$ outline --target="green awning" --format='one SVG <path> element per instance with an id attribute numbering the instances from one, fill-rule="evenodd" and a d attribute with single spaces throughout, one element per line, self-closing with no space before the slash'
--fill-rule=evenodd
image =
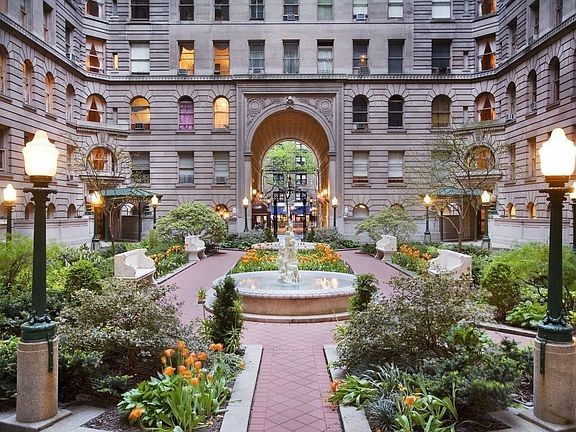
<path id="1" fill-rule="evenodd" d="M 162 195 L 151 192 L 143 189 L 127 187 L 123 187 L 125 188 L 108 189 L 101 192 L 104 197 L 114 199 L 129 199 L 139 198 L 144 201 L 150 199 L 155 195 L 160 199 L 162 198 Z"/>

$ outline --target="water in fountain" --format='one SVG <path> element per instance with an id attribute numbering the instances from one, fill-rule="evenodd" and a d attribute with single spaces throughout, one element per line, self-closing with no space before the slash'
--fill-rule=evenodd
<path id="1" fill-rule="evenodd" d="M 281 245 L 279 250 L 277 262 L 278 262 L 278 281 L 284 284 L 295 285 L 299 284 L 300 278 L 296 253 L 297 248 L 291 224 L 288 224 L 286 229 L 284 245 Z"/>

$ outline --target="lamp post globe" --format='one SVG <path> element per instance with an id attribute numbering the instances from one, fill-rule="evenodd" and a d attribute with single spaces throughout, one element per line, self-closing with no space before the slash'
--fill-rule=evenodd
<path id="1" fill-rule="evenodd" d="M 336 227 L 336 211 L 338 204 L 338 199 L 334 196 L 331 201 L 332 203 L 333 208 L 334 212 L 333 219 L 333 226 Z"/>
<path id="2" fill-rule="evenodd" d="M 242 201 L 242 202 L 244 209 L 244 222 L 245 220 L 244 228 L 244 232 L 247 232 L 248 230 L 248 219 L 247 212 L 249 204 L 249 201 L 247 197 L 245 196 Z"/>
<path id="3" fill-rule="evenodd" d="M 431 240 L 431 233 L 429 227 L 429 208 L 432 202 L 431 198 L 427 193 L 423 199 L 423 200 L 425 207 L 425 227 L 424 238 L 425 242 L 430 242 Z"/>
<path id="4" fill-rule="evenodd" d="M 10 241 L 12 234 L 12 209 L 15 202 L 17 193 L 12 184 L 9 184 L 4 188 L 3 192 L 4 206 L 6 207 L 7 213 L 6 241 Z"/>
<path id="5" fill-rule="evenodd" d="M 489 225 L 488 215 L 490 204 L 491 198 L 491 194 L 485 189 L 481 195 L 481 199 L 482 207 L 484 207 L 485 215 L 485 230 L 484 235 L 482 241 L 482 246 L 488 249 L 492 248 L 491 247 L 491 240 L 489 236 L 489 228 L 488 223 Z"/>

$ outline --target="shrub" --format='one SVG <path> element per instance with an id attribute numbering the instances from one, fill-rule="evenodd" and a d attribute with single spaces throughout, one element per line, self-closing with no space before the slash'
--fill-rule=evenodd
<path id="1" fill-rule="evenodd" d="M 102 353 L 95 351 L 85 351 L 78 349 L 70 349 L 64 344 L 60 343 L 59 348 L 59 365 L 58 380 L 59 394 L 61 398 L 66 398 L 73 399 L 73 395 L 80 393 L 90 393 L 92 388 L 92 380 L 99 376 L 103 373 Z"/>
<path id="2" fill-rule="evenodd" d="M 0 295 L 10 294 L 22 289 L 25 289 L 31 286 L 32 276 L 32 240 L 26 237 L 17 235 L 13 235 L 11 241 L 6 243 L 0 243 Z"/>
<path id="3" fill-rule="evenodd" d="M 405 210 L 397 206 L 386 208 L 375 214 L 369 216 L 359 223 L 356 229 L 356 234 L 367 233 L 372 240 L 376 241 L 380 239 L 383 234 L 392 235 L 397 237 L 398 242 L 404 242 L 409 241 L 417 229 L 415 222 Z"/>
<path id="4" fill-rule="evenodd" d="M 15 337 L 11 337 L 9 340 L 0 341 L 0 400 L 10 398 L 14 396 L 16 392 L 16 356 L 19 338 Z"/>
<path id="5" fill-rule="evenodd" d="M 205 321 L 207 330 L 210 340 L 216 343 L 222 343 L 226 351 L 231 353 L 239 351 L 243 322 L 241 298 L 236 288 L 234 279 L 228 276 L 215 287 L 216 297 L 213 306 L 213 316 Z"/>
<path id="6" fill-rule="evenodd" d="M 249 249 L 253 245 L 258 243 L 262 243 L 270 241 L 269 237 L 266 235 L 266 231 L 260 230 L 252 230 L 246 232 L 230 234 L 221 244 L 222 247 L 231 248 L 245 249 Z"/>
<path id="7" fill-rule="evenodd" d="M 373 243 L 365 243 L 361 245 L 360 251 L 363 253 L 372 255 L 376 255 L 376 245 Z"/>
<path id="8" fill-rule="evenodd" d="M 350 298 L 349 311 L 364 311 L 368 308 L 368 304 L 372 301 L 375 295 L 378 291 L 378 281 L 374 275 L 369 273 L 364 274 L 359 274 L 356 278 L 354 282 L 355 294 Z"/>
<path id="9" fill-rule="evenodd" d="M 97 292 L 101 289 L 100 281 L 101 277 L 100 273 L 95 265 L 90 260 L 82 259 L 72 264 L 68 270 L 65 285 L 65 290 L 68 296 L 70 296 L 75 292 L 81 289 L 85 289 Z"/>
<path id="10" fill-rule="evenodd" d="M 313 230 L 311 229 L 306 237 L 306 241 L 320 243 L 324 243 L 330 245 L 333 249 L 345 248 L 349 248 L 358 247 L 360 243 L 353 241 L 344 239 L 337 229 L 338 228 L 332 227 L 319 227 Z"/>
<path id="11" fill-rule="evenodd" d="M 521 293 L 519 282 L 513 277 L 511 268 L 506 262 L 497 262 L 492 265 L 488 266 L 481 279 L 481 286 L 485 293 L 486 302 L 496 308 L 496 320 L 501 322 L 505 319 L 507 312 L 514 308 L 517 303 Z"/>

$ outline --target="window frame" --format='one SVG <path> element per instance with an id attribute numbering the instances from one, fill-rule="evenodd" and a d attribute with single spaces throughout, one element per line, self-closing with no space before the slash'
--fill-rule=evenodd
<path id="1" fill-rule="evenodd" d="M 150 41 L 135 41 L 130 43 L 130 73 L 132 74 L 145 75 L 150 74 Z M 140 67 L 135 67 L 137 65 Z"/>
<path id="2" fill-rule="evenodd" d="M 388 129 L 404 129 L 404 113 L 405 99 L 400 95 L 397 94 L 392 96 L 388 100 Z M 399 107 L 402 109 L 395 109 Z"/>
<path id="3" fill-rule="evenodd" d="M 450 97 L 444 94 L 436 96 L 432 101 L 431 108 L 432 117 L 431 126 L 433 128 L 449 128 L 451 124 L 451 108 L 452 102 Z"/>
<path id="4" fill-rule="evenodd" d="M 283 73 L 292 75 L 293 74 L 299 74 L 300 66 L 299 62 L 299 58 L 300 48 L 299 41 L 291 40 L 283 40 Z M 288 47 L 296 47 L 292 52 L 290 49 L 287 50 Z M 295 54 L 295 57 L 288 57 L 287 54 Z"/>
<path id="5" fill-rule="evenodd" d="M 214 99 L 213 106 L 213 125 L 214 129 L 222 129 L 226 130 L 230 128 L 230 101 L 225 96 L 219 96 Z M 219 104 L 219 101 L 225 101 L 226 103 Z"/>
<path id="6" fill-rule="evenodd" d="M 353 154 L 352 173 L 352 183 L 369 183 L 369 162 L 370 152 L 362 150 L 355 150 L 351 153 Z"/>
<path id="7" fill-rule="evenodd" d="M 181 131 L 190 131 L 194 130 L 194 103 L 193 99 L 188 96 L 184 96 L 179 99 L 178 104 L 178 129 Z M 183 110 L 186 106 L 189 110 L 187 111 Z"/>
<path id="8" fill-rule="evenodd" d="M 388 183 L 403 183 L 405 178 L 405 150 L 388 150 L 388 175 L 387 179 Z M 392 174 L 396 174 L 397 172 L 401 175 L 390 175 Z M 397 158 L 391 156 L 393 156 L 400 156 Z M 390 162 L 394 161 L 394 163 Z"/>
<path id="9" fill-rule="evenodd" d="M 150 19 L 150 0 L 130 0 L 130 16 L 131 20 L 142 20 L 142 21 Z"/>
<path id="10" fill-rule="evenodd" d="M 179 20 L 182 21 L 194 21 L 194 0 L 179 0 Z"/>
<path id="11" fill-rule="evenodd" d="M 404 51 L 405 41 L 404 39 L 388 39 L 388 74 L 400 74 L 404 73 L 403 68 Z M 392 55 L 393 48 L 399 48 L 401 55 L 400 57 Z M 399 62 L 399 72 L 397 68 L 393 68 L 392 65 Z"/>
<path id="12" fill-rule="evenodd" d="M 264 0 L 250 0 L 249 8 L 250 12 L 249 20 L 253 20 L 262 21 L 264 20 Z"/>
<path id="13" fill-rule="evenodd" d="M 186 151 L 182 152 L 178 152 L 178 184 L 195 184 L 194 171 L 194 152 L 190 151 Z M 184 162 L 189 162 L 190 166 L 184 166 L 188 164 Z"/>

